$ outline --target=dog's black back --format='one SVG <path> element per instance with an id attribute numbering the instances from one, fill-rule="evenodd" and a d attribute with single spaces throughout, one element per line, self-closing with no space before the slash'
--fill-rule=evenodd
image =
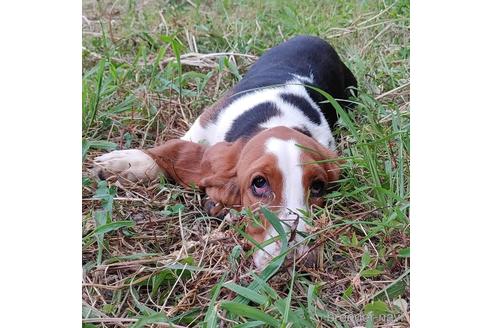
<path id="1" fill-rule="evenodd" d="M 314 82 L 305 84 L 322 89 L 336 99 L 346 100 L 350 97 L 349 87 L 357 88 L 357 82 L 353 74 L 340 59 L 336 52 L 329 43 L 317 37 L 309 36 L 297 36 L 265 52 L 233 89 L 233 94 L 241 95 L 250 90 L 275 85 L 283 84 L 294 79 L 295 75 L 306 77 L 313 77 Z M 320 107 L 331 128 L 337 122 L 337 113 L 331 104 L 327 102 L 325 97 L 311 88 L 307 88 L 309 95 Z M 302 103 L 302 98 L 297 99 L 289 99 L 287 100 L 302 109 L 307 116 L 312 109 L 310 105 Z M 346 108 L 350 107 L 348 102 L 341 101 L 340 104 Z"/>

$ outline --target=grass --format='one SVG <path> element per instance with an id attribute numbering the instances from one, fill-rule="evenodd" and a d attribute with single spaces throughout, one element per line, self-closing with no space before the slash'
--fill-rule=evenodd
<path id="1" fill-rule="evenodd" d="M 82 201 L 83 327 L 199 326 L 354 327 L 409 326 L 410 233 L 409 226 L 409 1 L 229 1 L 86 1 L 83 5 L 83 62 Z M 251 260 L 252 249 L 248 249 L 244 240 L 242 223 L 232 224 L 207 216 L 200 205 L 202 194 L 185 190 L 162 179 L 150 185 L 123 186 L 97 181 L 87 173 L 92 159 L 99 154 L 115 149 L 148 147 L 183 134 L 204 107 L 211 104 L 235 83 L 260 54 L 283 40 L 298 34 L 314 34 L 329 40 L 359 80 L 359 93 L 354 110 L 343 115 L 336 134 L 339 139 L 338 151 L 346 160 L 339 189 L 328 195 L 326 207 L 313 209 L 313 243 L 317 257 L 316 268 L 304 268 L 302 264 L 278 258 L 264 273 L 254 272 Z"/>

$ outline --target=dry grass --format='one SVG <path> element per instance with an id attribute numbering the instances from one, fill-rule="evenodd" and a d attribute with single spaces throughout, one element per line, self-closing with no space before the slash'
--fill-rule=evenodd
<path id="1" fill-rule="evenodd" d="M 201 206 L 201 193 L 186 190 L 162 180 L 149 185 L 124 186 L 110 182 L 115 192 L 90 177 L 88 170 L 94 157 L 111 149 L 148 147 L 179 136 L 189 127 L 203 107 L 212 103 L 233 84 L 263 50 L 294 34 L 301 33 L 319 34 L 332 42 L 358 77 L 361 92 L 353 118 L 358 135 L 351 134 L 350 122 L 342 122 L 339 132 L 339 152 L 348 158 L 340 190 L 330 195 L 325 209 L 314 209 L 313 248 L 317 254 L 317 267 L 305 268 L 297 263 L 292 287 L 292 264 L 289 260 L 268 283 L 282 299 L 292 298 L 289 307 L 298 315 L 305 313 L 315 326 L 409 326 L 409 309 L 400 305 L 409 302 L 409 258 L 405 253 L 409 246 L 408 195 L 408 122 L 409 116 L 408 15 L 405 1 L 386 6 L 378 1 L 364 6 L 354 3 L 319 4 L 313 1 L 297 7 L 290 4 L 283 7 L 274 1 L 258 4 L 256 14 L 249 5 L 226 2 L 170 2 L 164 1 L 88 2 L 84 4 L 84 126 L 83 137 L 86 149 L 83 164 L 83 322 L 85 326 L 115 327 L 138 326 L 153 318 L 160 321 L 147 326 L 194 326 L 203 323 L 209 308 L 216 308 L 220 327 L 244 322 L 245 317 L 233 316 L 220 307 L 220 302 L 234 299 L 236 293 L 222 287 L 215 303 L 211 301 L 214 289 L 222 278 L 246 287 L 252 280 L 251 251 L 239 233 L 243 226 L 242 222 L 232 224 L 206 216 Z M 100 213 L 109 213 L 109 222 L 130 221 L 134 224 L 113 229 L 101 235 L 93 232 L 103 224 L 96 219 Z M 376 317 L 373 322 L 362 315 L 376 299 L 385 303 L 384 317 Z M 255 307 L 282 320 L 273 304 Z M 327 15 L 331 20 L 321 25 L 318 15 Z M 176 35 L 169 41 L 159 39 L 160 35 Z M 111 196 L 97 194 L 98 188 Z M 102 61 L 104 65 L 99 77 L 98 70 Z M 178 53 L 173 45 L 180 44 Z"/>

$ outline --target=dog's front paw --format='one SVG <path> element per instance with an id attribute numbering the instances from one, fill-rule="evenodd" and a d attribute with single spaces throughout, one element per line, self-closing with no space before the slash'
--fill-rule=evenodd
<path id="1" fill-rule="evenodd" d="M 101 179 L 107 179 L 112 176 L 116 176 L 120 182 L 130 181 L 133 182 L 141 181 L 145 182 L 153 180 L 157 177 L 160 171 L 158 166 L 152 158 L 142 150 L 134 149 L 130 149 L 128 150 L 118 150 L 99 156 L 94 159 L 94 166 L 91 171 L 95 175 Z"/>

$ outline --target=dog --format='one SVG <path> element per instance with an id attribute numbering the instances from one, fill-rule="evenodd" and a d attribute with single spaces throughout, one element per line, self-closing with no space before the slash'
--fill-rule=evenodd
<path id="1" fill-rule="evenodd" d="M 327 190 L 339 179 L 340 169 L 335 141 L 332 132 L 338 118 L 335 108 L 318 92 L 310 86 L 323 90 L 339 101 L 346 109 L 350 108 L 349 96 L 356 94 L 357 82 L 353 74 L 341 60 L 331 45 L 318 37 L 308 36 L 297 36 L 265 52 L 236 85 L 213 105 L 205 109 L 187 132 L 179 139 L 170 140 L 159 146 L 148 149 L 115 150 L 94 159 L 94 173 L 103 180 L 114 174 L 122 179 L 136 182 L 154 180 L 161 174 L 188 188 L 198 188 L 206 193 L 209 199 L 205 206 L 207 213 L 213 216 L 232 218 L 228 210 L 248 209 L 259 214 L 260 225 L 249 222 L 245 230 L 259 244 L 279 236 L 277 232 L 258 209 L 262 206 L 277 214 L 278 218 L 296 235 L 291 242 L 299 246 L 295 249 L 301 257 L 309 249 L 303 244 L 302 232 L 306 232 L 308 227 L 303 218 L 313 204 L 322 206 Z M 280 251 L 280 240 L 268 244 L 254 253 L 253 260 L 257 268 L 264 268 Z"/>

